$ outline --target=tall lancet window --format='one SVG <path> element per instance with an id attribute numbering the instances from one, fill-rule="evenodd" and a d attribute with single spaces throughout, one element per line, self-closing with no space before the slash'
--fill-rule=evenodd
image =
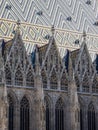
<path id="1" fill-rule="evenodd" d="M 96 130 L 96 126 L 95 115 L 95 111 L 94 107 L 92 103 L 90 103 L 88 107 L 88 130 Z"/>
<path id="2" fill-rule="evenodd" d="M 54 68 L 51 74 L 50 81 L 50 88 L 53 89 L 57 89 L 58 87 L 57 76 L 55 71 Z"/>
<path id="3" fill-rule="evenodd" d="M 89 78 L 87 73 L 85 73 L 83 80 L 82 87 L 83 85 L 82 91 L 85 92 L 89 92 Z"/>
<path id="4" fill-rule="evenodd" d="M 30 124 L 29 119 L 29 115 L 30 117 L 29 111 L 30 113 L 29 106 L 29 102 L 26 97 L 23 97 L 20 103 L 20 130 L 30 130 L 30 126 L 29 122 Z"/>
<path id="5" fill-rule="evenodd" d="M 20 72 L 20 68 L 21 67 L 17 68 L 17 70 L 15 74 L 15 85 L 17 85 L 22 86 L 23 84 L 23 75 L 21 71 Z"/>
<path id="6" fill-rule="evenodd" d="M 13 99 L 9 94 L 8 97 L 9 108 L 8 121 L 8 130 L 14 130 L 14 123 L 13 125 L 14 121 L 14 103 Z"/>
<path id="7" fill-rule="evenodd" d="M 55 106 L 55 130 L 64 130 L 64 104 L 61 98 L 59 98 Z"/>
<path id="8" fill-rule="evenodd" d="M 46 73 L 44 69 L 43 68 L 41 72 L 43 84 L 43 88 L 47 88 L 47 78 Z"/>
<path id="9" fill-rule="evenodd" d="M 26 77 L 26 86 L 29 87 L 34 87 L 34 76 L 32 70 L 33 69 L 29 69 L 27 74 Z"/>
<path id="10" fill-rule="evenodd" d="M 6 84 L 12 85 L 11 84 L 11 73 L 10 69 L 8 65 L 6 65 L 5 68 L 5 72 Z"/>
<path id="11" fill-rule="evenodd" d="M 80 105 L 80 130 L 83 130 L 83 110 Z"/>
<path id="12" fill-rule="evenodd" d="M 64 71 L 61 78 L 61 90 L 63 90 L 67 91 L 68 89 L 68 82 L 66 72 Z"/>
<path id="13" fill-rule="evenodd" d="M 45 99 L 45 105 L 46 109 L 45 114 L 46 126 L 46 130 L 50 130 L 51 128 L 50 129 L 51 125 L 50 120 L 51 122 L 50 118 L 51 114 L 50 107 L 50 103 L 47 97 Z"/>

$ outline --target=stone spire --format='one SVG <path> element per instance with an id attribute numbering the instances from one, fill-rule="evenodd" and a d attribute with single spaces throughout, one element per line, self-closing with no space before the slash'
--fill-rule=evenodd
<path id="1" fill-rule="evenodd" d="M 17 30 L 20 31 L 20 20 L 18 19 L 16 23 L 17 25 Z"/>
<path id="2" fill-rule="evenodd" d="M 52 37 L 54 37 L 55 29 L 53 24 L 51 28 Z"/>
<path id="3" fill-rule="evenodd" d="M 85 31 L 83 31 L 83 35 L 82 35 L 83 37 L 83 41 L 86 42 L 86 36 L 87 36 Z"/>

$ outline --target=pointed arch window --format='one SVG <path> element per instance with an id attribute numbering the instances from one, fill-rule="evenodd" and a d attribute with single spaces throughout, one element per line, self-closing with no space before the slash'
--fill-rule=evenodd
<path id="1" fill-rule="evenodd" d="M 66 90 L 67 92 L 68 88 L 68 81 L 66 76 L 66 72 L 64 71 L 62 75 L 61 82 L 61 90 Z"/>
<path id="2" fill-rule="evenodd" d="M 23 84 L 23 75 L 20 69 L 21 68 L 18 68 L 15 74 L 15 85 L 17 85 L 22 86 Z"/>
<path id="3" fill-rule="evenodd" d="M 32 70 L 33 69 L 29 69 L 29 70 L 26 76 L 26 86 L 29 87 L 34 87 L 34 76 Z"/>
<path id="4" fill-rule="evenodd" d="M 12 85 L 11 84 L 11 73 L 10 69 L 8 65 L 6 65 L 5 68 L 5 74 L 6 84 Z"/>
<path id="5" fill-rule="evenodd" d="M 98 80 L 97 76 L 96 76 L 93 81 L 92 90 L 93 93 L 98 93 Z"/>
<path id="6" fill-rule="evenodd" d="M 55 108 L 55 130 L 64 130 L 64 104 L 61 98 L 59 99 L 58 100 L 56 103 Z"/>
<path id="7" fill-rule="evenodd" d="M 9 95 L 8 94 L 8 99 L 9 107 L 8 120 L 8 130 L 14 130 L 14 123 L 13 125 L 14 121 L 14 103 L 13 98 Z"/>
<path id="8" fill-rule="evenodd" d="M 51 119 L 50 120 L 51 117 L 50 104 L 49 100 L 46 98 L 45 99 L 45 105 L 46 109 L 45 114 L 46 126 L 46 130 L 50 130 L 51 125 L 51 121 L 50 123 Z"/>
<path id="9" fill-rule="evenodd" d="M 83 100 L 80 96 L 79 98 L 79 102 L 80 110 L 80 130 L 84 130 L 84 124 L 85 112 L 85 108 Z"/>
<path id="10" fill-rule="evenodd" d="M 83 110 L 80 105 L 80 130 L 83 130 Z"/>
<path id="11" fill-rule="evenodd" d="M 47 88 L 47 78 L 45 70 L 43 69 L 41 72 L 43 84 L 43 88 Z"/>
<path id="12" fill-rule="evenodd" d="M 20 103 L 20 130 L 30 130 L 30 124 L 29 120 L 30 116 L 29 118 L 30 114 L 29 112 L 30 112 L 29 108 L 30 110 L 29 106 L 29 102 L 27 98 L 25 97 L 23 97 Z"/>
<path id="13" fill-rule="evenodd" d="M 50 79 L 50 88 L 53 89 L 57 89 L 58 88 L 58 84 L 57 77 L 55 70 L 53 69 Z"/>
<path id="14" fill-rule="evenodd" d="M 89 77 L 88 77 L 87 73 L 86 73 L 83 79 L 82 90 L 84 92 L 89 92 L 89 80 L 88 82 Z"/>
<path id="15" fill-rule="evenodd" d="M 95 115 L 95 111 L 94 107 L 92 103 L 90 103 L 88 107 L 88 130 L 96 130 L 96 126 Z"/>

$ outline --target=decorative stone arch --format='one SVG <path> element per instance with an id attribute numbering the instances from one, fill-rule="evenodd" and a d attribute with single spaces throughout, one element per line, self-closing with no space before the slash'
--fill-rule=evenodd
<path id="1" fill-rule="evenodd" d="M 80 95 L 78 99 L 79 103 L 79 106 L 83 108 L 87 107 L 86 106 L 85 104 L 86 104 L 82 97 Z"/>
<path id="2" fill-rule="evenodd" d="M 44 68 L 41 70 L 42 81 L 43 83 L 43 88 L 47 88 L 47 74 Z"/>
<path id="3" fill-rule="evenodd" d="M 90 102 L 88 106 L 88 129 L 91 130 L 96 130 L 96 119 L 95 108 L 93 102 Z"/>
<path id="4" fill-rule="evenodd" d="M 13 115 L 16 115 L 16 111 L 18 103 L 18 100 L 15 93 L 13 91 L 9 91 L 8 94 L 8 130 L 14 130 L 14 128 L 16 125 L 16 116 Z"/>
<path id="5" fill-rule="evenodd" d="M 75 82 L 77 87 L 77 91 L 80 91 L 80 83 L 79 78 L 77 72 L 75 75 Z"/>
<path id="6" fill-rule="evenodd" d="M 51 109 L 52 104 L 52 100 L 50 96 L 49 95 L 45 95 L 44 98 L 44 102 L 47 101 L 48 101 L 48 102 L 50 106 Z"/>
<path id="7" fill-rule="evenodd" d="M 24 80 L 24 73 L 23 73 L 21 65 L 19 65 L 16 67 L 15 74 L 15 85 L 23 86 Z"/>
<path id="8" fill-rule="evenodd" d="M 92 82 L 92 87 L 91 85 L 92 89 L 93 94 L 94 93 L 98 93 L 98 76 L 96 75 L 95 75 Z"/>
<path id="9" fill-rule="evenodd" d="M 68 76 L 66 70 L 67 69 L 63 69 L 62 73 L 61 74 L 61 79 L 60 77 L 61 81 L 61 90 L 63 90 L 67 91 L 68 89 Z"/>
<path id="10" fill-rule="evenodd" d="M 51 128 L 51 107 L 52 103 L 51 105 L 51 100 L 49 96 L 45 96 L 44 98 L 45 108 L 45 122 L 46 130 L 50 130 Z"/>
<path id="11" fill-rule="evenodd" d="M 27 68 L 26 77 L 26 86 L 29 87 L 34 87 L 34 74 L 33 69 L 30 65 L 28 69 Z"/>
<path id="12" fill-rule="evenodd" d="M 53 67 L 51 72 L 50 73 L 50 77 L 49 75 L 50 79 L 50 88 L 53 89 L 58 89 L 58 79 L 55 68 Z"/>
<path id="13" fill-rule="evenodd" d="M 21 100 L 20 103 L 20 129 L 23 130 L 25 129 L 30 130 L 30 104 L 29 100 L 26 95 L 24 95 Z"/>
<path id="14" fill-rule="evenodd" d="M 55 107 L 55 130 L 64 130 L 64 107 L 65 105 L 61 97 L 60 96 L 56 102 Z"/>
<path id="15" fill-rule="evenodd" d="M 90 91 L 89 78 L 87 73 L 86 71 L 83 78 L 82 87 L 82 91 L 85 92 L 89 92 Z"/>
<path id="16" fill-rule="evenodd" d="M 78 102 L 79 100 L 80 113 L 80 130 L 83 130 L 84 128 L 84 123 L 85 123 L 84 118 L 85 114 L 84 116 L 86 110 L 84 109 L 86 109 L 86 105 L 84 104 L 86 104 L 82 97 L 80 96 L 79 95 Z"/>
<path id="17" fill-rule="evenodd" d="M 15 106 L 19 104 L 18 98 L 16 94 L 13 90 L 9 89 L 8 91 L 8 95 L 10 95 L 13 99 Z"/>
<path id="18" fill-rule="evenodd" d="M 25 97 L 26 97 L 29 102 L 30 109 L 32 109 L 33 101 L 35 101 L 31 99 L 33 99 L 31 93 L 30 92 L 26 92 L 21 96 L 20 101 L 20 103 L 24 96 Z"/>
<path id="19" fill-rule="evenodd" d="M 6 84 L 11 85 L 12 81 L 12 75 L 10 65 L 7 63 L 4 68 L 5 70 L 5 74 Z"/>

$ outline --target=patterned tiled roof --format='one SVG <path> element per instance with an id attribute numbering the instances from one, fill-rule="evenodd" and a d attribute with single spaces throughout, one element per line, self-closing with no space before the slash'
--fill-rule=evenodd
<path id="1" fill-rule="evenodd" d="M 98 1 L 96 0 L 92 0 L 90 5 L 87 2 L 87 0 L 17 0 L 17 2 L 13 0 L 5 1 L 7 0 L 0 0 L 0 27 L 0 39 L 4 38 L 4 39 L 8 40 L 12 38 L 13 33 L 12 33 L 16 27 L 16 25 L 15 20 L 16 22 L 19 18 L 21 22 L 21 31 L 23 39 L 26 44 L 26 48 L 28 52 L 32 52 L 34 42 L 40 45 L 45 44 L 47 43 L 47 39 L 45 39 L 46 35 L 50 35 L 51 34 L 50 30 L 50 26 L 53 25 L 55 26 L 55 36 L 56 42 L 58 45 L 62 56 L 65 52 L 65 48 L 68 48 L 72 50 L 79 48 L 79 45 L 76 45 L 76 41 L 79 41 L 79 44 L 81 44 L 81 33 L 84 30 L 88 33 L 87 38 L 87 43 L 89 51 L 93 53 L 97 53 L 98 49 L 98 35 L 97 37 L 98 31 L 97 21 L 98 19 Z"/>

